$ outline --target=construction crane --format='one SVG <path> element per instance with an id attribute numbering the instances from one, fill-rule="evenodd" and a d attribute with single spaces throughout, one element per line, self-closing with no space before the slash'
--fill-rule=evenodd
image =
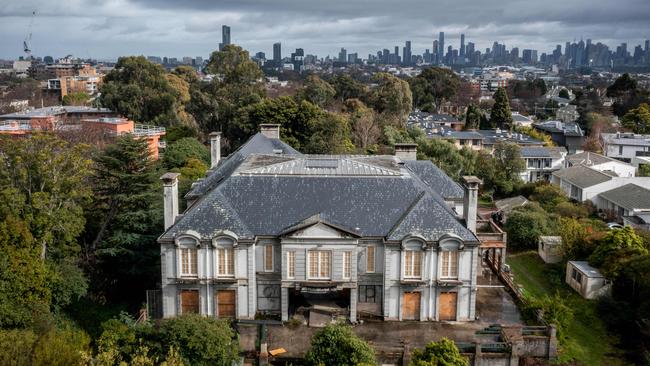
<path id="1" fill-rule="evenodd" d="M 32 28 L 34 23 L 34 19 L 37 11 L 33 11 L 32 14 L 29 25 L 28 29 L 28 33 L 25 38 L 23 44 L 24 52 L 26 56 L 26 59 L 31 59 L 32 50 L 30 45 L 32 36 Z"/>

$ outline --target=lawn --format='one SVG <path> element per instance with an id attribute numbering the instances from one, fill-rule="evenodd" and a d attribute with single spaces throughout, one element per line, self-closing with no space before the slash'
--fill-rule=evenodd
<path id="1" fill-rule="evenodd" d="M 568 328 L 566 336 L 561 343 L 559 362 L 566 363 L 574 360 L 583 365 L 614 365 L 625 364 L 622 360 L 622 352 L 615 347 L 616 339 L 608 333 L 596 309 L 597 305 L 595 301 L 584 299 L 571 289 L 564 282 L 564 272 L 561 265 L 548 265 L 541 260 L 535 251 L 527 251 L 509 255 L 506 261 L 510 266 L 513 272 L 515 282 L 523 287 L 526 294 L 539 298 L 547 295 L 552 296 L 557 290 L 574 311 L 574 319 Z"/>

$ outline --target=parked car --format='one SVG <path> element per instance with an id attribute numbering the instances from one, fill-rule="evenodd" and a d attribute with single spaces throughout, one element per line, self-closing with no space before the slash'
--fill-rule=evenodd
<path id="1" fill-rule="evenodd" d="M 607 225 L 610 230 L 617 229 L 622 229 L 624 226 L 618 223 L 614 222 L 609 222 L 611 223 L 607 223 Z"/>

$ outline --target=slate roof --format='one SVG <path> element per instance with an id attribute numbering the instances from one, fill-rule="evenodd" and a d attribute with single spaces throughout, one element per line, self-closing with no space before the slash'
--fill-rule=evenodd
<path id="1" fill-rule="evenodd" d="M 84 106 L 51 106 L 47 107 L 30 109 L 23 111 L 1 115 L 0 114 L 0 119 L 29 119 L 35 117 L 43 117 L 54 116 L 69 113 L 111 113 L 112 111 L 106 108 L 100 108 Z"/>
<path id="2" fill-rule="evenodd" d="M 578 165 L 559 170 L 553 173 L 553 175 L 563 179 L 580 188 L 586 188 L 611 180 L 612 176 L 602 172 L 590 168 L 583 165 Z"/>
<path id="3" fill-rule="evenodd" d="M 526 147 L 520 147 L 521 155 L 524 158 L 548 158 L 552 157 L 551 153 L 547 148 L 543 147 L 531 147 L 526 146 Z"/>
<path id="4" fill-rule="evenodd" d="M 294 149 L 292 147 L 278 139 L 272 139 L 265 136 L 261 133 L 257 133 L 248 140 L 245 144 L 240 147 L 225 159 L 221 161 L 217 168 L 208 173 L 207 177 L 197 182 L 185 196 L 187 198 L 197 198 L 202 196 L 218 185 L 224 179 L 232 174 L 237 167 L 251 154 L 272 154 L 277 151 L 287 155 L 301 155 L 301 153 Z"/>
<path id="5" fill-rule="evenodd" d="M 315 215 L 333 224 L 364 237 L 388 237 L 400 240 L 406 234 L 417 233 L 432 241 L 437 241 L 444 233 L 453 233 L 468 241 L 478 241 L 472 232 L 466 229 L 445 204 L 435 197 L 416 180 L 401 177 L 289 176 L 240 176 L 234 175 L 225 180 L 186 213 L 160 238 L 171 239 L 176 234 L 193 229 L 203 237 L 213 237 L 219 230 L 229 229 L 244 238 L 265 235 L 278 236 L 285 230 Z"/>
<path id="6" fill-rule="evenodd" d="M 635 184 L 627 184 L 620 187 L 600 193 L 599 196 L 605 199 L 629 210 L 638 209 L 650 209 L 650 189 L 639 186 Z"/>
<path id="7" fill-rule="evenodd" d="M 458 200 L 464 198 L 464 191 L 460 184 L 453 180 L 438 167 L 428 160 L 413 160 L 409 161 L 405 161 L 405 166 L 414 174 L 441 196 L 446 199 L 454 199 Z"/>
<path id="8" fill-rule="evenodd" d="M 257 167 L 250 168 L 248 163 L 242 164 L 235 174 L 242 175 L 301 175 L 356 176 L 401 176 L 398 166 L 398 160 L 392 156 L 387 159 L 383 159 L 382 164 L 376 164 L 377 158 L 372 156 L 340 156 L 318 155 L 301 155 L 294 158 L 288 158 L 284 161 Z M 265 156 L 255 155 L 250 160 L 256 160 L 259 158 L 266 158 Z"/>

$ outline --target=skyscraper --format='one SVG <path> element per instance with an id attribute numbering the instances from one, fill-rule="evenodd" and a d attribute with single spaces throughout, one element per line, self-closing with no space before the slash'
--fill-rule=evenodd
<path id="1" fill-rule="evenodd" d="M 460 45 L 459 53 L 460 57 L 464 57 L 465 55 L 465 35 L 463 34 L 461 34 L 461 38 Z"/>
<path id="2" fill-rule="evenodd" d="M 219 45 L 219 51 L 223 50 L 224 46 L 231 44 L 230 29 L 230 27 L 226 25 L 222 25 L 222 41 Z"/>
<path id="3" fill-rule="evenodd" d="M 444 32 L 440 32 L 439 34 L 438 49 L 438 60 L 441 64 L 444 57 L 444 49 L 445 51 L 444 42 Z"/>
<path id="4" fill-rule="evenodd" d="M 410 65 L 411 63 L 411 54 L 412 56 L 411 49 L 411 41 L 406 41 L 405 46 L 403 52 L 403 64 L 406 65 Z"/>
<path id="5" fill-rule="evenodd" d="M 345 48 L 341 48 L 341 49 L 338 56 L 338 61 L 343 63 L 347 62 L 347 51 Z"/>
<path id="6" fill-rule="evenodd" d="M 273 59 L 274 63 L 278 66 L 280 65 L 282 59 L 281 50 L 281 43 L 279 42 L 273 44 Z"/>

